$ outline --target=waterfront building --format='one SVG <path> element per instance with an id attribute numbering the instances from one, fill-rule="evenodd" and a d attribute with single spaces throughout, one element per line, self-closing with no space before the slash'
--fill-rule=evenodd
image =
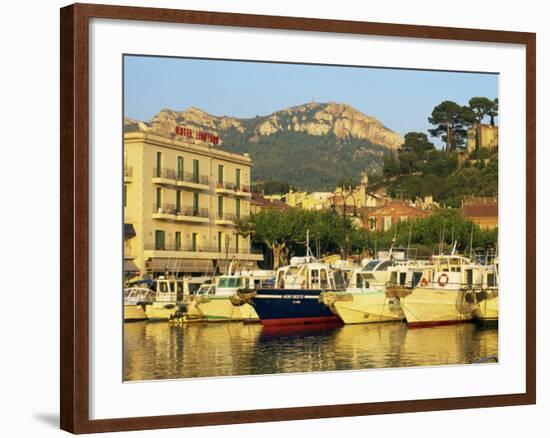
<path id="1" fill-rule="evenodd" d="M 260 212 L 263 210 L 270 210 L 274 209 L 279 210 L 285 210 L 291 208 L 279 199 L 273 198 L 271 199 L 269 198 L 253 192 L 250 204 L 250 208 L 251 214 L 255 214 Z"/>
<path id="2" fill-rule="evenodd" d="M 307 192 L 295 191 L 291 189 L 290 191 L 281 198 L 288 206 L 308 210 L 319 210 L 327 208 L 327 202 L 332 194 L 331 192 Z"/>
<path id="3" fill-rule="evenodd" d="M 368 178 L 367 174 L 364 174 L 358 186 L 354 187 L 337 187 L 331 197 L 327 200 L 330 206 L 343 206 L 345 201 L 346 211 L 350 214 L 355 209 L 372 209 L 380 207 L 387 204 L 390 200 L 389 198 L 373 193 L 368 190 Z"/>
<path id="4" fill-rule="evenodd" d="M 498 148 L 498 127 L 490 124 L 479 124 L 474 127 L 469 128 L 467 131 L 466 149 L 469 154 L 478 148 L 482 149 L 493 150 Z"/>
<path id="5" fill-rule="evenodd" d="M 472 197 L 464 199 L 460 210 L 462 215 L 465 219 L 470 220 L 477 224 L 484 229 L 492 229 L 498 226 L 498 199 L 495 197 Z"/>
<path id="6" fill-rule="evenodd" d="M 211 275 L 216 265 L 222 272 L 230 260 L 234 259 L 239 269 L 255 267 L 257 262 L 263 260 L 262 254 L 251 254 L 250 238 L 238 235 L 234 220 L 250 215 L 250 182 L 252 161 L 249 156 L 226 152 L 212 146 L 213 136 L 200 136 L 182 135 L 176 129 L 176 136 L 169 137 L 147 132 L 126 132 L 124 136 L 124 208 L 125 242 L 124 248 L 125 266 L 134 271 L 138 269 L 140 275 L 158 276 L 168 272 L 180 275 Z"/>
<path id="7" fill-rule="evenodd" d="M 372 231 L 386 231 L 390 229 L 399 222 L 405 222 L 417 218 L 427 217 L 430 213 L 429 211 L 421 209 L 402 201 L 392 201 L 381 207 L 374 209 L 366 209 L 362 211 L 363 223 L 364 227 Z"/>

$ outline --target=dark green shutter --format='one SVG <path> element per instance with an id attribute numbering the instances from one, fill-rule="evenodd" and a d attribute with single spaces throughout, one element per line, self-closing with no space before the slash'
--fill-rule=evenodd
<path id="1" fill-rule="evenodd" d="M 158 250 L 164 250 L 165 246 L 165 232 L 162 230 L 155 230 L 155 249 Z"/>
<path id="2" fill-rule="evenodd" d="M 162 158 L 162 154 L 161 152 L 157 152 L 156 157 L 156 177 L 161 177 Z"/>
<path id="3" fill-rule="evenodd" d="M 177 165 L 177 178 L 179 181 L 183 181 L 184 177 L 184 161 L 183 157 L 179 156 L 178 158 Z"/>
<path id="4" fill-rule="evenodd" d="M 199 181 L 199 161 L 196 159 L 194 159 L 193 162 L 193 181 L 194 183 L 198 183 Z"/>
<path id="5" fill-rule="evenodd" d="M 199 209 L 199 194 L 195 192 L 194 194 L 193 192 L 193 213 L 196 217 L 198 215 Z"/>
<path id="6" fill-rule="evenodd" d="M 162 189 L 158 187 L 157 186 L 156 193 L 156 211 L 162 207 Z"/>

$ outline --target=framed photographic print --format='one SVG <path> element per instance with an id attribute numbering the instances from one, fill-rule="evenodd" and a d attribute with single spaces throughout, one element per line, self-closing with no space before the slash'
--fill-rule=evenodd
<path id="1" fill-rule="evenodd" d="M 536 401 L 535 124 L 535 35 L 530 33 L 81 4 L 61 8 L 61 428 L 74 433 L 99 432 L 529 404 Z"/>

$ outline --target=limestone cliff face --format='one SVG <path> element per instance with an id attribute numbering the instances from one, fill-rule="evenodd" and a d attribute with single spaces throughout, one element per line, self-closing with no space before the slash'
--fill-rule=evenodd
<path id="1" fill-rule="evenodd" d="M 192 107 L 182 111 L 177 111 L 169 109 L 164 109 L 160 111 L 148 122 L 141 122 L 126 118 L 125 121 L 125 132 L 138 131 L 149 132 L 169 137 L 173 137 L 176 135 L 175 130 L 176 126 L 187 128 L 197 131 L 207 131 L 215 135 L 219 135 L 224 131 L 230 128 L 234 128 L 241 133 L 245 131 L 239 120 L 231 117 L 219 117 L 211 115 L 197 108 Z"/>
<path id="2" fill-rule="evenodd" d="M 286 131 L 300 132 L 313 136 L 322 136 L 332 133 L 339 142 L 354 139 L 366 140 L 370 143 L 390 149 L 398 149 L 403 143 L 403 138 L 397 133 L 387 128 L 375 118 L 364 114 L 347 104 L 335 103 L 317 103 L 313 102 L 278 111 L 266 116 L 259 116 L 253 119 L 241 119 L 225 116 L 215 116 L 193 107 L 180 111 L 168 109 L 163 109 L 148 122 L 140 122 L 125 118 L 125 131 L 134 131 L 153 132 L 166 136 L 174 137 L 176 126 L 198 130 L 203 130 L 219 136 L 223 144 L 224 135 L 229 130 L 243 134 L 248 141 L 255 142 L 263 137 Z"/>

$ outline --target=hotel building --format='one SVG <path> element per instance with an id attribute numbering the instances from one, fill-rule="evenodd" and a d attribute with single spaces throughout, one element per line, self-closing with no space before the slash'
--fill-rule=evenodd
<path id="1" fill-rule="evenodd" d="M 238 235 L 234 220 L 250 215 L 250 182 L 252 162 L 249 156 L 230 153 L 214 148 L 204 136 L 189 137 L 177 136 L 170 138 L 147 132 L 126 132 L 124 138 L 124 249 L 126 278 L 148 275 L 154 277 L 168 273 L 191 275 L 211 275 L 217 265 L 222 273 L 230 260 L 236 259 L 238 269 L 255 267 L 264 257 L 260 254 L 252 254 L 250 247 L 250 238 Z"/>

